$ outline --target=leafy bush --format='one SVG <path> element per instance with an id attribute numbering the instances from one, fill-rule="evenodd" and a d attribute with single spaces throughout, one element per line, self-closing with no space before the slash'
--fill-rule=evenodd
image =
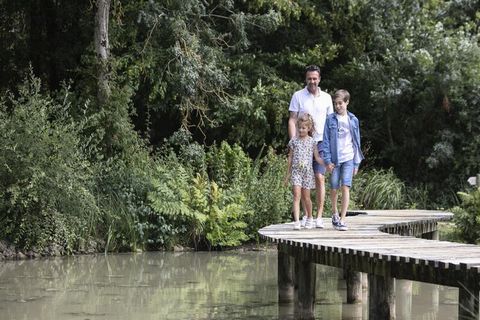
<path id="1" fill-rule="evenodd" d="M 159 163 L 157 167 L 157 176 L 151 180 L 155 189 L 147 195 L 151 205 L 159 215 L 167 217 L 175 223 L 180 233 L 186 234 L 187 240 L 197 248 L 204 244 L 210 247 L 238 245 L 248 237 L 243 233 L 246 226 L 242 219 L 245 215 L 251 214 L 245 204 L 244 196 L 235 189 L 220 189 L 215 182 L 209 180 L 205 173 L 195 173 L 189 168 L 179 164 L 175 156 L 171 155 Z"/>
<path id="2" fill-rule="evenodd" d="M 33 78 L 26 81 L 19 89 L 18 98 L 11 95 L 0 101 L 0 229 L 4 238 L 23 248 L 41 250 L 50 245 L 58 245 L 72 251 L 80 238 L 88 236 L 94 226 L 99 213 L 94 196 L 91 191 L 93 179 L 92 169 L 83 152 L 85 147 L 79 135 L 84 123 L 72 120 L 68 113 L 69 105 L 66 98 L 60 104 L 48 96 L 40 93 L 40 80 Z"/>
<path id="3" fill-rule="evenodd" d="M 452 211 L 454 214 L 454 221 L 458 228 L 460 232 L 460 237 L 465 241 L 469 243 L 480 243 L 480 188 L 476 188 L 475 190 L 469 193 L 463 192 L 458 192 L 458 195 L 461 201 L 460 205 L 453 208 Z"/>
<path id="4" fill-rule="evenodd" d="M 269 149 L 265 157 L 255 160 L 253 168 L 253 173 L 246 187 L 246 192 L 248 201 L 248 205 L 255 214 L 247 217 L 248 233 L 252 238 L 256 238 L 258 229 L 268 225 L 285 222 L 291 220 L 291 215 L 292 197 L 290 188 L 284 185 L 284 179 L 287 165 L 285 157 L 274 153 L 273 149 Z"/>
<path id="5" fill-rule="evenodd" d="M 353 201 L 365 209 L 399 209 L 405 207 L 405 186 L 403 182 L 397 178 L 392 169 L 387 170 L 379 170 L 373 169 L 373 170 L 362 172 L 356 177 L 356 181 Z"/>

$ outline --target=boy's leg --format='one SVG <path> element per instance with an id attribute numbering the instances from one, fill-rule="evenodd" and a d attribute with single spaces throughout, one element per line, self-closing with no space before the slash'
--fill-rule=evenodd
<path id="1" fill-rule="evenodd" d="M 332 210 L 332 215 L 338 213 L 337 206 L 338 194 L 337 189 L 331 189 L 330 191 L 330 195 Z"/>
<path id="2" fill-rule="evenodd" d="M 345 185 L 342 185 L 342 192 L 341 207 L 340 220 L 343 222 L 345 222 L 346 214 L 349 204 L 349 191 L 350 187 Z"/>
<path id="3" fill-rule="evenodd" d="M 335 228 L 338 225 L 339 221 L 337 204 L 338 200 L 338 192 L 340 181 L 340 169 L 339 167 L 335 167 L 332 172 L 330 179 L 331 189 L 330 194 L 332 209 L 332 224 Z"/>
<path id="4" fill-rule="evenodd" d="M 351 160 L 340 164 L 340 168 L 341 176 L 340 178 L 341 182 L 342 195 L 341 210 L 341 222 L 345 223 L 346 213 L 348 209 L 349 203 L 349 191 L 352 184 L 353 173 L 354 167 L 353 160 Z"/>

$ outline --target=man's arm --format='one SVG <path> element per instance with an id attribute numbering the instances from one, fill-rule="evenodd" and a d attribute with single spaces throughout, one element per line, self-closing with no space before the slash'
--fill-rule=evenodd
<path id="1" fill-rule="evenodd" d="M 297 112 L 290 111 L 290 113 L 288 123 L 288 134 L 290 139 L 296 136 L 296 126 L 297 116 Z"/>

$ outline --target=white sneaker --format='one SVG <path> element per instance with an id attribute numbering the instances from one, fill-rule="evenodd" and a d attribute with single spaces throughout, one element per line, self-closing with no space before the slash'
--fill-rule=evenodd
<path id="1" fill-rule="evenodd" d="M 316 221 L 316 228 L 318 228 L 323 229 L 324 227 L 323 219 L 321 218 L 317 218 Z"/>
<path id="2" fill-rule="evenodd" d="M 304 227 L 305 228 L 307 220 L 307 216 L 305 214 L 302 218 L 301 222 L 299 223 L 301 223 L 301 227 Z"/>
<path id="3" fill-rule="evenodd" d="M 315 222 L 314 222 L 313 218 L 309 218 L 306 220 L 305 227 L 307 229 L 311 229 L 315 226 Z"/>
<path id="4" fill-rule="evenodd" d="M 294 224 L 294 228 L 292 229 L 296 230 L 300 230 L 301 228 L 301 223 L 299 222 L 295 222 Z"/>

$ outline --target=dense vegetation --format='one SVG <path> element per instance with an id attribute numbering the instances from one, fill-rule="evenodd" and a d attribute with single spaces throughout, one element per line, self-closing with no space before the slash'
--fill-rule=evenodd
<path id="1" fill-rule="evenodd" d="M 478 242 L 480 207 L 477 200 L 469 200 L 466 177 L 480 173 L 480 97 L 480 2 L 471 0 L 387 1 L 379 0 L 275 1 L 123 0 L 101 1 L 109 4 L 109 51 L 101 60 L 94 39 L 98 25 L 95 18 L 100 1 L 35 0 L 27 1 L 0 0 L 0 111 L 0 238 L 27 250 L 43 251 L 55 246 L 64 251 L 158 249 L 180 244 L 202 248 L 233 246 L 255 238 L 258 227 L 290 219 L 290 191 L 282 184 L 285 168 L 286 125 L 291 94 L 302 86 L 304 66 L 314 63 L 322 66 L 322 89 L 331 92 L 338 88 L 346 88 L 353 94 L 349 109 L 360 118 L 366 159 L 352 191 L 352 206 L 359 208 L 449 208 L 454 206 L 465 241 Z"/>

